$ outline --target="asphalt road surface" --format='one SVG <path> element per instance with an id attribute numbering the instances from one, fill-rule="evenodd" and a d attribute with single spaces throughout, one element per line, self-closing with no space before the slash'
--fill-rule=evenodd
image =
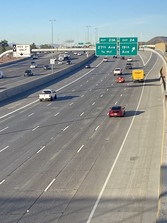
<path id="1" fill-rule="evenodd" d="M 39 102 L 38 96 L 39 91 L 28 93 L 21 97 L 16 97 L 12 101 L 0 104 L 0 222 L 7 223 L 111 223 L 150 223 L 155 222 L 158 209 L 158 200 L 160 180 L 160 170 L 163 134 L 163 101 L 159 73 L 162 63 L 155 53 L 149 52 L 140 52 L 138 56 L 133 59 L 133 68 L 144 68 L 147 77 L 144 83 L 133 83 L 131 79 L 131 70 L 125 70 L 126 60 L 109 58 L 109 62 L 102 62 L 102 58 L 98 58 L 91 64 L 92 68 L 88 69 L 83 69 L 49 86 L 57 91 L 58 99 L 51 102 Z M 126 116 L 119 118 L 108 118 L 108 112 L 111 105 L 122 105 L 126 107 Z M 115 67 L 123 68 L 123 75 L 126 79 L 125 83 L 119 84 L 115 82 L 113 71 Z"/>

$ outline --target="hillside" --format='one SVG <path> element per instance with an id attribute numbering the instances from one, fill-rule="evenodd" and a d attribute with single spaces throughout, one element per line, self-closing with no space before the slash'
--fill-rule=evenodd
<path id="1" fill-rule="evenodd" d="M 158 36 L 153 38 L 146 43 L 149 45 L 153 45 L 157 43 L 163 43 L 161 42 L 167 43 L 167 37 L 163 36 Z"/>

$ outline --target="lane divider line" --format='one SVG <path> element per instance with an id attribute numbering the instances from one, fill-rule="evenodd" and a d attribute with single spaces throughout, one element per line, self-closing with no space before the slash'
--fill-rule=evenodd
<path id="1" fill-rule="evenodd" d="M 84 146 L 83 144 L 78 150 L 77 153 L 79 153 Z"/>
<path id="2" fill-rule="evenodd" d="M 9 146 L 6 146 L 6 147 L 0 150 L 0 152 L 1 152 L 7 149 Z"/>
<path id="3" fill-rule="evenodd" d="M 33 129 L 31 130 L 34 131 L 40 127 L 38 126 L 37 126 Z"/>
<path id="4" fill-rule="evenodd" d="M 46 192 L 51 186 L 54 182 L 55 181 L 55 177 L 45 189 L 44 192 Z"/>
<path id="5" fill-rule="evenodd" d="M 2 132 L 9 128 L 10 127 L 6 127 L 2 129 L 1 128 L 0 132 Z"/>
<path id="6" fill-rule="evenodd" d="M 43 146 L 42 148 L 37 151 L 37 154 L 41 152 L 46 146 Z"/>

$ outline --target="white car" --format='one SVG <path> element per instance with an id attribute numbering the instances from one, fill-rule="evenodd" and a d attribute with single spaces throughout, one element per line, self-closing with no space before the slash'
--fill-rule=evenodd
<path id="1" fill-rule="evenodd" d="M 122 69 L 120 68 L 115 68 L 114 71 L 114 76 L 117 75 L 121 75 L 122 73 Z"/>
<path id="2" fill-rule="evenodd" d="M 104 57 L 103 60 L 103 62 L 108 62 L 108 58 L 106 57 Z"/>
<path id="3" fill-rule="evenodd" d="M 30 66 L 30 68 L 33 68 L 31 69 L 36 68 L 37 68 L 37 64 L 34 62 L 32 62 Z"/>
<path id="4" fill-rule="evenodd" d="M 3 72 L 1 70 L 0 72 L 0 78 L 3 78 L 4 76 Z"/>
<path id="5" fill-rule="evenodd" d="M 132 62 L 132 58 L 127 58 L 127 62 Z"/>

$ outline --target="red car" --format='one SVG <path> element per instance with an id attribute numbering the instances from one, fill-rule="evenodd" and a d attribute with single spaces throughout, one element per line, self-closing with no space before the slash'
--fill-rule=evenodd
<path id="1" fill-rule="evenodd" d="M 109 113 L 109 117 L 124 117 L 125 115 L 125 107 L 121 106 L 114 106 L 110 108 Z"/>
<path id="2" fill-rule="evenodd" d="M 119 77 L 121 76 L 117 77 L 115 81 L 118 83 L 124 83 L 125 82 L 125 78 L 123 77 Z"/>

